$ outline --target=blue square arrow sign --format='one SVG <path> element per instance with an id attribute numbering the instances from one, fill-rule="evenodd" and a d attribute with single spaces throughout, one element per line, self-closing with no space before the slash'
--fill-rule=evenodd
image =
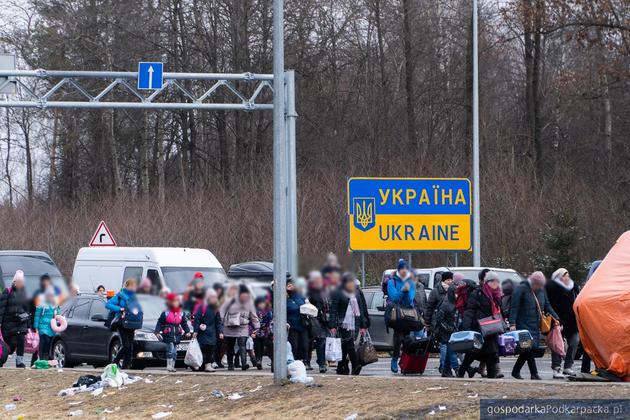
<path id="1" fill-rule="evenodd" d="M 159 62 L 140 62 L 138 68 L 138 81 L 137 88 L 140 90 L 154 90 L 161 89 L 163 84 L 163 63 Z"/>

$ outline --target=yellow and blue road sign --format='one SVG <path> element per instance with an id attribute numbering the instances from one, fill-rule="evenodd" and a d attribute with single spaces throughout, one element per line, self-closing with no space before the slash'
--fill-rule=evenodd
<path id="1" fill-rule="evenodd" d="M 349 178 L 347 184 L 349 227 L 349 251 L 469 251 L 471 247 L 471 188 L 469 179 L 459 178 L 359 178 Z"/>

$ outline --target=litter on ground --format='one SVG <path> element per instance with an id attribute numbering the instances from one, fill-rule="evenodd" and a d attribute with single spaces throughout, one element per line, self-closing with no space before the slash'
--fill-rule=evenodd
<path id="1" fill-rule="evenodd" d="M 237 400 L 243 398 L 243 396 L 238 393 L 235 393 L 228 395 L 227 399 L 232 400 Z"/>
<path id="2" fill-rule="evenodd" d="M 152 419 L 161 419 L 169 416 L 173 413 L 171 412 L 159 412 L 157 413 L 152 415 Z"/>

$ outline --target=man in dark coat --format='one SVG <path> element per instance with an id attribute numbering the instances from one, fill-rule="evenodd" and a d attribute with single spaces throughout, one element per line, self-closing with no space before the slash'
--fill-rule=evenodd
<path id="1" fill-rule="evenodd" d="M 0 296 L 0 330 L 4 339 L 10 350 L 10 353 L 16 352 L 16 368 L 25 368 L 23 361 L 25 342 L 25 336 L 28 330 L 30 317 L 29 313 L 30 307 L 30 301 L 26 293 L 24 286 L 24 273 L 19 269 L 14 275 L 11 287 L 4 290 Z"/>
<path id="2" fill-rule="evenodd" d="M 576 352 L 579 344 L 579 335 L 575 313 L 573 310 L 573 304 L 580 290 L 578 285 L 571 279 L 568 271 L 564 268 L 560 268 L 553 273 L 551 281 L 547 282 L 546 287 L 546 291 L 551 305 L 556 311 L 563 326 L 562 333 L 567 342 L 568 346 L 566 354 L 564 358 L 564 368 L 561 372 L 563 357 L 555 353 L 552 353 L 552 368 L 555 378 L 561 378 L 565 375 L 576 375 L 572 368 Z"/>
<path id="3" fill-rule="evenodd" d="M 447 271 L 442 273 L 442 277 L 440 282 L 432 289 L 429 295 L 427 302 L 426 309 L 423 316 L 424 322 L 427 328 L 431 328 L 433 314 L 439 304 L 443 301 L 446 296 L 447 291 L 453 281 L 453 272 Z"/>
<path id="4" fill-rule="evenodd" d="M 329 324 L 331 333 L 334 336 L 338 335 L 341 340 L 342 346 L 342 360 L 338 362 L 337 369 L 337 373 L 346 375 L 350 373 L 348 362 L 352 363 L 352 374 L 357 376 L 360 372 L 362 367 L 359 363 L 355 347 L 355 340 L 359 334 L 365 334 L 369 325 L 369 317 L 365 299 L 362 292 L 358 287 L 352 274 L 347 273 L 343 276 L 341 286 L 331 295 L 330 314 Z"/>
<path id="5" fill-rule="evenodd" d="M 463 320 L 462 329 L 465 330 L 481 332 L 478 320 L 495 315 L 501 315 L 502 311 L 501 304 L 501 294 L 498 276 L 494 275 L 492 276 L 487 276 L 483 286 L 476 288 L 469 296 L 464 313 Z M 501 378 L 503 375 L 498 368 L 499 360 L 498 352 L 499 354 L 498 334 L 484 337 L 483 346 L 479 352 L 467 352 L 458 372 L 458 377 L 462 377 L 467 373 L 472 377 L 476 371 L 470 366 L 475 359 L 486 364 L 487 374 L 487 378 Z"/>
<path id="6" fill-rule="evenodd" d="M 513 294 L 512 303 L 509 319 L 511 330 L 528 330 L 532 336 L 533 340 L 533 347 L 538 348 L 540 339 L 540 329 L 541 311 L 549 314 L 558 320 L 558 316 L 551 306 L 544 289 L 545 283 L 545 277 L 542 272 L 538 271 L 531 274 L 528 279 L 522 282 L 515 290 Z M 530 370 L 531 379 L 540 381 L 533 351 L 528 351 L 520 354 L 512 370 L 512 376 L 517 379 L 523 379 L 519 373 L 526 361 Z"/>
<path id="7" fill-rule="evenodd" d="M 328 331 L 328 321 L 329 307 L 330 303 L 327 294 L 324 289 L 323 279 L 319 271 L 314 271 L 309 273 L 308 286 L 308 296 L 309 302 L 317 308 L 318 312 L 317 317 L 311 320 L 310 331 L 310 346 L 307 358 L 307 365 L 310 365 L 311 356 L 313 349 L 316 351 L 317 361 L 320 373 L 324 373 L 328 370 L 325 355 L 325 344 Z"/>
<path id="8" fill-rule="evenodd" d="M 502 309 L 508 318 L 511 310 L 512 302 L 512 297 L 514 289 L 514 282 L 510 279 L 505 279 L 501 284 L 503 296 L 502 299 Z"/>

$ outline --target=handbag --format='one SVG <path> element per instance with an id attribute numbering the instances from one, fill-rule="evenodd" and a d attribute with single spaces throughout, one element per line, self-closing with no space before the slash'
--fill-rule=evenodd
<path id="1" fill-rule="evenodd" d="M 25 337 L 25 347 L 24 351 L 27 353 L 31 353 L 34 354 L 38 352 L 39 346 L 39 335 L 33 331 L 34 330 L 29 329 Z"/>
<path id="2" fill-rule="evenodd" d="M 539 327 L 542 334 L 546 334 L 550 332 L 552 328 L 552 323 L 554 319 L 551 315 L 543 313 L 542 308 L 541 310 L 540 304 L 536 295 L 532 290 L 533 296 L 535 300 L 540 316 L 540 323 Z"/>
<path id="3" fill-rule="evenodd" d="M 506 333 L 506 326 L 503 317 L 499 314 L 487 317 L 479 319 L 478 322 L 480 327 L 480 331 L 483 337 L 487 337 L 493 335 Z"/>
<path id="4" fill-rule="evenodd" d="M 366 331 L 366 333 L 358 336 L 359 343 L 356 350 L 358 359 L 360 365 L 365 365 L 377 362 L 378 360 L 378 355 L 370 337 L 369 332 Z"/>

